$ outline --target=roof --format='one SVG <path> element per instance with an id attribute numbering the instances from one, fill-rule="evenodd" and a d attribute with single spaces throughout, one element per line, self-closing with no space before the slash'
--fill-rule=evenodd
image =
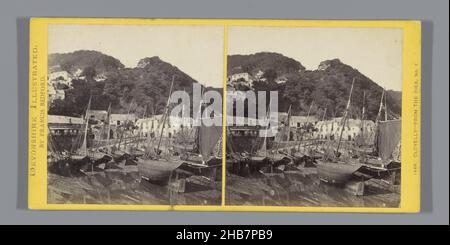
<path id="1" fill-rule="evenodd" d="M 346 124 L 347 127 L 359 127 L 362 125 L 360 119 L 347 119 Z M 317 124 L 317 126 L 323 125 L 327 125 L 332 123 L 336 123 L 340 124 L 342 121 L 342 117 L 338 117 L 340 118 L 334 118 L 330 120 L 324 121 L 319 121 Z M 375 124 L 373 121 L 369 120 L 364 120 L 365 126 L 374 126 Z"/>
<path id="2" fill-rule="evenodd" d="M 108 112 L 105 110 L 91 110 L 93 109 L 89 110 L 89 114 L 93 115 L 91 114 L 103 115 L 107 115 Z"/>
<path id="3" fill-rule="evenodd" d="M 292 122 L 312 122 L 310 123 L 318 121 L 317 117 L 313 116 L 291 116 L 290 119 Z"/>
<path id="4" fill-rule="evenodd" d="M 122 120 L 135 120 L 136 118 L 137 117 L 133 114 L 111 114 L 111 121 Z"/>
<path id="5" fill-rule="evenodd" d="M 83 124 L 85 123 L 82 117 L 74 117 L 55 115 L 48 115 L 48 123 L 51 124 Z"/>

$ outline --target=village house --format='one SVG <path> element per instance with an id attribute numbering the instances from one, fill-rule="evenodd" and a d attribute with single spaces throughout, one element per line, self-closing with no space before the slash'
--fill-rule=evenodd
<path id="1" fill-rule="evenodd" d="M 330 120 L 324 121 L 319 121 L 315 126 L 315 138 L 321 139 L 334 140 L 338 140 L 340 136 L 342 129 L 342 139 L 348 141 L 354 141 L 358 136 L 362 136 L 361 133 L 364 132 L 364 137 L 368 138 L 370 139 L 374 137 L 375 127 L 375 123 L 370 120 L 348 119 L 343 130 L 341 124 L 342 118 L 335 118 Z"/>
<path id="2" fill-rule="evenodd" d="M 189 117 L 185 118 L 173 116 L 168 116 L 166 119 L 163 136 L 171 138 L 178 132 L 184 129 L 192 129 L 194 125 L 194 119 Z M 163 123 L 163 115 L 155 115 L 150 117 L 137 120 L 136 124 L 139 128 L 140 133 L 144 136 L 148 136 L 155 137 L 161 133 L 161 127 Z"/>
<path id="3" fill-rule="evenodd" d="M 50 72 L 48 75 L 48 80 L 53 81 L 70 81 L 72 80 L 72 76 L 69 72 L 65 71 L 53 71 L 55 72 Z"/>
<path id="4" fill-rule="evenodd" d="M 108 77 L 104 74 L 97 74 L 94 78 L 94 80 L 98 82 L 103 81 L 105 81 L 107 78 Z"/>
<path id="5" fill-rule="evenodd" d="M 53 101 L 57 99 L 64 100 L 65 96 L 65 94 L 64 90 L 55 89 L 54 86 L 50 85 L 48 87 L 48 99 L 49 101 L 48 106 L 50 106 Z"/>
<path id="6" fill-rule="evenodd" d="M 111 114 L 110 117 L 110 124 L 114 126 L 119 126 L 123 125 L 127 122 L 130 122 L 135 123 L 136 119 L 137 119 L 135 115 L 133 114 Z"/>
<path id="7" fill-rule="evenodd" d="M 73 71 L 73 76 L 78 79 L 81 79 L 81 74 L 82 76 L 83 70 L 79 68 L 74 72 Z"/>
<path id="8" fill-rule="evenodd" d="M 58 66 L 57 71 L 51 71 L 48 75 L 48 93 L 49 107 L 53 101 L 57 99 L 59 99 L 63 100 L 65 97 L 65 93 L 64 89 L 70 87 L 71 85 L 72 78 L 71 74 L 66 71 L 61 71 Z"/>
<path id="9" fill-rule="evenodd" d="M 318 121 L 317 117 L 313 116 L 291 116 L 290 119 L 290 125 L 288 125 L 292 128 L 301 128 L 307 125 L 307 124 L 311 124 L 315 125 Z"/>
<path id="10" fill-rule="evenodd" d="M 81 142 L 80 137 L 85 131 L 85 120 L 81 117 L 74 117 L 55 115 L 48 115 L 48 143 L 49 151 L 55 152 L 68 151 L 72 151 L 79 147 Z M 87 140 L 87 145 L 91 144 L 93 136 L 91 131 L 88 129 Z"/>
<path id="11" fill-rule="evenodd" d="M 314 137 L 315 125 L 318 121 L 317 117 L 313 116 L 291 116 L 290 119 L 289 123 L 290 131 L 290 137 L 289 135 L 290 140 L 310 139 Z"/>
<path id="12" fill-rule="evenodd" d="M 65 85 L 66 87 L 70 87 L 72 85 L 72 81 L 73 77 L 69 72 L 65 71 L 56 71 L 48 74 L 48 80 L 49 84 L 54 85 L 52 86 Z"/>
<path id="13" fill-rule="evenodd" d="M 276 78 L 275 82 L 278 84 L 282 84 L 287 82 L 288 81 L 286 77 L 278 77 L 280 78 Z"/>
<path id="14" fill-rule="evenodd" d="M 95 122 L 96 123 L 106 123 L 108 115 L 108 112 L 105 110 L 89 110 L 88 112 L 89 118 L 90 120 Z"/>
<path id="15" fill-rule="evenodd" d="M 241 72 L 243 73 L 238 73 L 228 76 L 227 80 L 227 84 L 236 83 L 238 82 L 248 86 L 251 87 L 253 83 L 253 79 L 251 75 L 250 74 L 246 72 Z"/>
<path id="16" fill-rule="evenodd" d="M 48 115 L 48 119 L 49 134 L 51 134 L 57 136 L 64 136 L 66 135 L 71 136 L 75 136 L 79 134 L 83 129 L 83 127 L 85 124 L 84 119 L 80 117 L 58 116 L 60 115 Z"/>
<path id="17" fill-rule="evenodd" d="M 256 80 L 265 81 L 267 80 L 262 76 L 264 76 L 264 72 L 260 70 L 254 75 L 256 76 L 254 76 Z"/>
<path id="18" fill-rule="evenodd" d="M 265 118 L 261 119 L 254 118 L 248 117 L 242 117 L 232 116 L 228 115 L 226 119 L 227 121 L 227 125 L 232 126 L 265 126 Z"/>

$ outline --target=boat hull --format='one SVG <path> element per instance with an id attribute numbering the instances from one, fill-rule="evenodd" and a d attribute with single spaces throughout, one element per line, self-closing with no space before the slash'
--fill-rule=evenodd
<path id="1" fill-rule="evenodd" d="M 356 164 L 340 162 L 328 162 L 318 161 L 317 165 L 317 173 L 320 179 L 325 182 L 333 184 L 342 185 L 346 184 L 353 176 L 353 174 L 359 170 L 363 166 L 360 164 Z"/>
<path id="2" fill-rule="evenodd" d="M 173 161 L 162 159 L 144 159 L 138 158 L 136 162 L 137 162 L 138 170 L 141 178 L 155 184 L 164 185 L 168 183 L 171 176 L 173 172 L 184 163 L 181 161 Z"/>
<path id="3" fill-rule="evenodd" d="M 184 161 L 184 164 L 181 165 L 179 169 L 186 171 L 189 175 L 193 175 L 202 176 L 214 181 L 220 181 L 222 176 L 222 160 L 219 158 L 212 158 L 207 161 L 206 160 L 206 164 L 199 164 L 194 162 Z"/>

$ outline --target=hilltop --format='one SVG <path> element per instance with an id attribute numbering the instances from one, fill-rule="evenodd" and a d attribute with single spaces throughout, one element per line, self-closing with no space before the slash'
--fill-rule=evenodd
<path id="1" fill-rule="evenodd" d="M 183 90 L 192 94 L 192 84 L 199 82 L 182 71 L 175 66 L 162 60 L 158 56 L 143 58 L 137 63 L 136 67 L 130 68 L 125 68 L 123 64 L 118 60 L 111 56 L 106 55 L 96 51 L 81 51 L 64 54 L 49 54 L 49 73 L 56 71 L 67 71 L 73 78 L 70 82 L 72 85 L 64 90 L 65 98 L 56 100 L 51 103 L 49 110 L 49 114 L 62 115 L 79 116 L 83 114 L 91 94 L 92 96 L 92 109 L 100 109 L 105 110 L 111 102 L 113 113 L 125 113 L 129 111 L 138 115 L 143 115 L 145 107 L 147 115 L 162 113 L 168 97 L 172 77 L 174 77 L 174 90 Z M 95 79 L 98 74 L 102 74 L 102 80 Z"/>
<path id="2" fill-rule="evenodd" d="M 314 103 L 311 113 L 322 119 L 325 108 L 327 108 L 326 118 L 341 116 L 346 106 L 352 81 L 355 78 L 354 92 L 352 98 L 352 106 L 349 115 L 354 118 L 361 117 L 363 101 L 366 107 L 366 118 L 374 120 L 378 112 L 381 95 L 383 88 L 353 67 L 342 62 L 338 59 L 326 60 L 320 63 L 316 70 L 306 70 L 300 62 L 281 54 L 264 52 L 250 55 L 229 55 L 228 60 L 229 75 L 237 74 L 242 72 L 250 74 L 251 81 L 246 83 L 242 80 L 229 82 L 228 86 L 238 90 L 252 89 L 258 91 L 264 91 L 275 90 L 279 91 L 279 111 L 287 111 L 292 104 L 292 112 L 297 115 L 306 115 L 311 104 Z M 401 113 L 401 92 L 395 91 L 388 91 L 387 101 L 390 118 L 398 117 Z"/>

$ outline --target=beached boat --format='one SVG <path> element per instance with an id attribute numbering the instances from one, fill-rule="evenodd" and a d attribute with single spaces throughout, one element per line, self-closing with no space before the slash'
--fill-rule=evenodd
<path id="1" fill-rule="evenodd" d="M 151 147 L 150 145 L 146 147 L 147 151 L 145 155 L 141 157 L 136 157 L 136 161 L 139 173 L 142 179 L 159 184 L 167 184 L 170 180 L 172 175 L 176 170 L 177 178 L 179 173 L 182 173 L 182 176 L 201 175 L 214 180 L 222 175 L 217 173 L 221 168 L 222 162 L 214 150 L 222 148 L 217 145 L 221 143 L 222 129 L 220 126 L 205 126 L 202 122 L 201 126 L 197 127 L 196 140 L 194 141 L 195 147 L 192 147 L 192 150 L 186 150 L 191 147 L 184 146 L 183 149 L 175 149 L 171 145 L 171 152 L 167 146 L 166 150 L 163 154 L 160 147 L 168 111 L 169 99 L 168 99 L 162 123 L 161 131 L 156 148 Z M 173 79 L 172 81 L 171 87 L 169 95 L 171 94 L 173 86 Z M 164 153 L 167 157 L 161 157 Z"/>
<path id="2" fill-rule="evenodd" d="M 374 178 L 379 179 L 383 179 L 393 185 L 400 185 L 401 167 L 401 120 L 396 118 L 392 119 L 388 118 L 386 95 L 385 91 L 383 89 L 378 114 L 375 122 L 376 128 L 373 146 L 361 147 L 359 148 L 363 167 L 358 171 L 363 175 L 365 179 Z M 380 121 L 382 109 L 384 112 L 384 120 Z"/>
<path id="3" fill-rule="evenodd" d="M 160 149 L 167 116 L 168 112 L 168 107 L 170 100 L 170 96 L 172 92 L 174 81 L 173 77 L 172 80 L 166 105 L 162 120 L 161 132 L 158 140 L 157 147 L 153 149 L 149 144 L 146 148 L 147 152 L 141 157 L 136 157 L 135 161 L 137 165 L 140 178 L 156 184 L 164 185 L 168 183 L 172 174 L 183 162 L 179 160 L 164 158 L 161 155 L 162 153 Z M 148 141 L 150 144 L 150 137 Z"/>
<path id="4" fill-rule="evenodd" d="M 137 163 L 139 173 L 142 179 L 146 180 L 153 183 L 163 185 L 167 184 L 173 172 L 183 164 L 183 161 L 173 159 L 169 160 L 165 159 L 158 158 L 160 159 L 154 159 L 148 158 L 146 159 L 138 158 Z"/>
<path id="5" fill-rule="evenodd" d="M 350 106 L 354 85 L 355 79 L 353 79 L 346 108 L 344 114 L 341 125 L 341 130 L 339 139 L 336 151 L 333 153 L 336 155 L 327 157 L 329 159 L 318 160 L 316 165 L 317 169 L 317 173 L 320 179 L 325 182 L 334 184 L 343 185 L 348 182 L 354 173 L 361 168 L 362 165 L 358 163 L 353 163 L 349 161 L 344 161 L 340 158 L 342 153 L 339 151 L 341 143 L 343 131 L 345 127 Z"/>
<path id="6" fill-rule="evenodd" d="M 318 160 L 316 165 L 317 169 L 317 173 L 320 179 L 325 182 L 340 185 L 347 183 L 352 177 L 362 166 L 362 164 L 354 163 L 338 162 L 326 161 Z"/>
<path id="7" fill-rule="evenodd" d="M 222 163 L 221 148 L 222 136 L 222 128 L 219 126 L 205 126 L 203 123 L 195 129 L 197 130 L 193 149 L 196 150 L 184 152 L 182 159 L 184 164 L 179 168 L 186 171 L 190 174 L 203 176 L 211 180 L 221 180 Z"/>
<path id="8" fill-rule="evenodd" d="M 102 152 L 97 148 L 88 148 L 88 137 L 90 112 L 91 102 L 92 98 L 90 98 L 88 103 L 86 109 L 84 120 L 84 126 L 83 134 L 78 135 L 78 139 L 76 143 L 71 148 L 77 149 L 72 152 L 68 152 L 54 153 L 58 156 L 57 159 L 51 159 L 48 166 L 50 171 L 57 174 L 65 176 L 76 176 L 81 175 L 86 172 L 96 170 L 99 165 L 107 163 L 113 159 L 109 154 Z M 50 150 L 55 151 L 55 147 L 51 137 L 53 136 L 50 134 Z M 81 145 L 80 147 L 79 143 L 82 139 Z"/>

